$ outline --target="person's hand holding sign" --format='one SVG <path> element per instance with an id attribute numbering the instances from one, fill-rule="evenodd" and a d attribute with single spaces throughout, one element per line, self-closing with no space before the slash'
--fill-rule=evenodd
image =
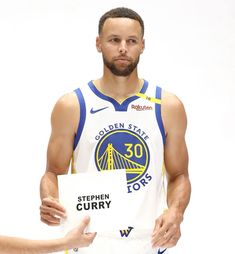
<path id="1" fill-rule="evenodd" d="M 60 220 L 61 218 L 65 219 L 66 217 L 66 211 L 64 207 L 59 203 L 58 199 L 52 198 L 53 197 L 49 197 L 42 199 L 42 203 L 40 207 L 40 211 L 41 221 L 47 224 L 47 225 L 54 226 L 60 225 Z"/>

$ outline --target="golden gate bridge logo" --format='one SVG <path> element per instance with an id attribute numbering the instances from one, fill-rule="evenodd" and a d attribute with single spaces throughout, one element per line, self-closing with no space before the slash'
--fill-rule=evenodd
<path id="1" fill-rule="evenodd" d="M 149 162 L 149 152 L 146 144 L 144 140 L 140 136 L 133 132 L 128 130 L 117 130 L 110 132 L 103 137 L 98 144 L 96 150 L 95 155 L 96 159 L 96 164 L 99 171 L 111 170 L 126 169 L 127 179 L 127 183 L 132 183 L 134 182 L 144 175 L 147 170 Z"/>

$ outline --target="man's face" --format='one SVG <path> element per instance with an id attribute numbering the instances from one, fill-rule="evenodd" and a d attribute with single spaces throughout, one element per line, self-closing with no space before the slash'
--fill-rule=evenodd
<path id="1" fill-rule="evenodd" d="M 96 42 L 97 50 L 102 53 L 104 65 L 116 76 L 129 76 L 133 71 L 136 67 L 139 61 L 140 54 L 144 51 L 144 41 L 142 36 L 141 27 L 138 21 L 132 19 L 126 18 L 108 18 L 105 22 L 101 34 L 97 38 Z"/>

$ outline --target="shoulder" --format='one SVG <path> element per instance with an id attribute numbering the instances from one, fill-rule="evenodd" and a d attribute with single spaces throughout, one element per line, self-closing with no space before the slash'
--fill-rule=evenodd
<path id="1" fill-rule="evenodd" d="M 51 118 L 52 124 L 54 123 L 57 125 L 63 125 L 63 126 L 67 124 L 73 126 L 77 126 L 77 125 L 79 118 L 80 112 L 78 99 L 75 93 L 71 92 L 64 95 L 59 98 L 55 104 L 55 105 L 52 111 Z"/>
<path id="2" fill-rule="evenodd" d="M 65 94 L 58 99 L 55 105 L 55 107 L 61 108 L 64 109 L 68 108 L 66 109 L 72 108 L 77 106 L 78 102 L 77 96 L 76 96 L 75 92 L 72 92 Z"/>
<path id="3" fill-rule="evenodd" d="M 186 129 L 187 121 L 185 109 L 182 101 L 174 94 L 166 91 L 162 91 L 162 116 L 165 129 L 166 132 L 168 132 L 172 129 L 173 129 L 177 127 L 181 128 L 182 130 Z"/>
<path id="4" fill-rule="evenodd" d="M 55 104 L 54 108 L 52 113 L 58 113 L 56 112 L 66 113 L 73 112 L 79 109 L 79 105 L 77 97 L 75 93 L 73 92 L 65 94 L 59 98 Z"/>
<path id="5" fill-rule="evenodd" d="M 183 102 L 174 94 L 164 90 L 162 92 L 162 106 L 168 110 L 173 111 L 183 110 L 184 108 Z"/>

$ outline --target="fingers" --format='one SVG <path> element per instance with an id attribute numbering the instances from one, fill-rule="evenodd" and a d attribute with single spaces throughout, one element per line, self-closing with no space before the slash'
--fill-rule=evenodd
<path id="1" fill-rule="evenodd" d="M 153 230 L 151 243 L 153 248 L 158 247 L 162 247 L 167 248 L 175 246 L 179 239 L 181 235 L 180 230 L 180 221 L 174 214 L 169 212 L 166 212 L 160 216 L 156 221 L 154 230 Z"/>
<path id="2" fill-rule="evenodd" d="M 86 234 L 85 234 L 84 238 L 85 236 L 86 240 L 87 246 L 89 246 L 93 241 L 96 236 L 97 233 L 88 233 Z"/>
<path id="3" fill-rule="evenodd" d="M 168 244 L 169 248 L 175 246 L 177 243 L 181 235 L 180 233 L 178 236 L 173 236 L 168 242 Z"/>
<path id="4" fill-rule="evenodd" d="M 72 230 L 68 232 L 65 238 L 67 243 L 67 245 L 66 245 L 68 249 L 74 248 L 78 248 L 85 247 L 89 246 L 93 241 L 96 236 L 96 233 L 84 233 L 84 231 L 88 224 L 89 224 L 90 218 L 91 217 L 87 216 L 83 218 L 79 225 Z"/>
<path id="5" fill-rule="evenodd" d="M 64 208 L 56 199 L 52 198 L 44 198 L 40 207 L 40 211 L 41 221 L 48 225 L 53 226 L 59 225 L 60 223 L 60 219 L 62 218 L 66 218 L 66 212 Z"/>
<path id="6" fill-rule="evenodd" d="M 59 226 L 60 224 L 60 219 L 45 215 L 41 215 L 41 218 L 40 218 L 42 222 L 50 226 Z"/>
<path id="7" fill-rule="evenodd" d="M 79 228 L 80 233 L 83 235 L 83 239 L 84 243 L 85 246 L 89 246 L 93 241 L 96 236 L 96 233 L 84 233 L 84 231 L 88 225 L 90 221 L 90 217 L 89 216 L 85 216 L 80 223 Z"/>
<path id="8" fill-rule="evenodd" d="M 158 234 L 153 235 L 152 241 L 152 245 L 154 248 L 157 247 L 162 247 L 169 248 L 175 246 L 179 239 L 181 235 L 180 230 L 177 226 L 171 225 L 166 231 L 166 227 L 165 227 L 161 230 L 160 230 Z"/>
<path id="9" fill-rule="evenodd" d="M 157 220 L 156 219 L 155 226 L 153 232 L 153 234 L 158 232 L 162 226 L 163 224 L 163 220 L 161 215 Z"/>
<path id="10" fill-rule="evenodd" d="M 89 216 L 85 216 L 80 223 L 79 228 L 80 232 L 84 232 L 85 229 L 88 225 L 90 221 L 90 217 Z"/>
<path id="11" fill-rule="evenodd" d="M 40 216 L 40 218 L 42 222 L 50 226 L 56 226 L 60 225 L 60 221 L 61 219 L 55 216 L 49 215 L 51 214 L 43 213 L 41 211 Z"/>
<path id="12" fill-rule="evenodd" d="M 66 218 L 66 216 L 65 212 L 63 212 L 59 210 L 56 209 L 56 208 L 44 206 L 45 205 L 41 205 L 40 208 L 40 212 L 44 214 L 47 214 L 52 216 L 56 216 L 62 218 Z"/>
<path id="13" fill-rule="evenodd" d="M 61 213 L 65 214 L 65 212 L 66 212 L 64 207 L 60 204 L 58 200 L 53 198 L 44 198 L 42 201 L 42 206 L 45 207 L 54 209 L 61 212 Z"/>
<path id="14" fill-rule="evenodd" d="M 156 228 L 156 231 L 155 229 L 152 235 L 152 243 L 153 247 L 164 247 L 161 245 L 160 244 L 164 238 L 165 241 L 165 236 L 168 231 L 167 232 L 168 228 L 166 225 L 164 225 L 159 228 Z"/>
<path id="15" fill-rule="evenodd" d="M 93 241 L 97 234 L 96 232 L 92 233 L 87 233 L 88 238 L 92 241 Z"/>
<path id="16" fill-rule="evenodd" d="M 163 236 L 165 232 L 166 229 L 165 228 L 163 225 L 163 220 L 161 215 L 157 220 L 156 220 L 154 229 L 152 235 L 152 240 L 153 238 L 157 239 L 159 237 Z"/>

